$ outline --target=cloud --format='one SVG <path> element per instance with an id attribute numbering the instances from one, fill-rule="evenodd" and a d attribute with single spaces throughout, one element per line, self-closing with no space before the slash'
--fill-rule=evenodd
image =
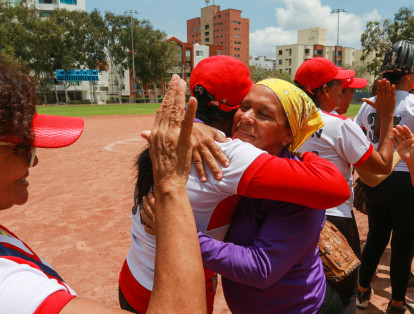
<path id="1" fill-rule="evenodd" d="M 327 45 L 336 45 L 337 39 L 338 13 L 332 13 L 332 8 L 328 5 L 322 5 L 320 0 L 284 0 L 284 7 L 275 8 L 275 14 L 277 23 L 277 27 L 270 27 L 250 33 L 250 55 L 265 55 L 274 59 L 276 52 L 276 46 L 282 45 L 297 44 L 297 31 L 303 29 L 315 27 L 322 27 L 327 29 Z M 352 48 L 360 49 L 360 37 L 365 28 L 366 22 L 372 20 L 381 20 L 381 17 L 376 9 L 371 12 L 358 15 L 352 13 L 344 12 L 339 12 L 339 45 Z"/>

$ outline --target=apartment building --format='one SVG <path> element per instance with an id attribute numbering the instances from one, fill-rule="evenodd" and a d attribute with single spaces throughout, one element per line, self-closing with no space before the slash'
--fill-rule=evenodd
<path id="1" fill-rule="evenodd" d="M 227 55 L 235 57 L 248 66 L 249 64 L 249 19 L 241 17 L 242 11 L 233 9 L 221 10 L 220 6 L 213 5 L 209 5 L 201 9 L 201 16 L 187 20 L 187 43 L 206 45 L 222 45 L 221 53 Z"/>
<path id="2" fill-rule="evenodd" d="M 324 57 L 332 61 L 337 65 L 342 67 L 347 66 L 355 66 L 359 59 L 358 55 L 355 48 L 336 46 L 326 46 L 327 31 L 326 28 L 311 28 L 298 31 L 298 39 L 296 44 L 286 45 L 276 47 L 276 70 L 280 73 L 288 73 L 291 77 L 293 79 L 299 66 L 306 60 L 313 57 Z"/>
<path id="3" fill-rule="evenodd" d="M 50 16 L 51 12 L 55 9 L 79 10 L 85 11 L 85 0 L 27 0 L 27 5 L 34 5 L 37 10 L 41 16 Z M 8 3 L 13 5 L 17 5 L 21 4 L 22 0 L 4 0 Z"/>

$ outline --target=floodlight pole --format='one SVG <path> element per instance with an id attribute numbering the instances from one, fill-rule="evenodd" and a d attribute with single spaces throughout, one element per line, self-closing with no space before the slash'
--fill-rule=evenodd
<path id="1" fill-rule="evenodd" d="M 130 15 L 131 31 L 132 52 L 132 64 L 133 70 L 132 74 L 133 84 L 134 104 L 136 101 L 136 89 L 135 70 L 135 64 L 134 59 L 135 55 L 134 50 L 134 45 L 133 26 L 133 22 L 132 15 L 133 13 L 137 14 L 139 13 L 135 10 L 128 10 L 124 11 Z"/>
<path id="2" fill-rule="evenodd" d="M 346 10 L 342 9 L 335 9 L 330 12 L 332 13 L 337 13 L 338 17 L 337 32 L 337 42 L 335 50 L 335 63 L 338 67 L 338 55 L 339 37 L 339 14 L 342 12 L 346 12 Z"/>

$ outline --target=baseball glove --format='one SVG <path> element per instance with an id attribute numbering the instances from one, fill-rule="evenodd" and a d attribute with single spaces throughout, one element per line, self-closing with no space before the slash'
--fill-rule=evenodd
<path id="1" fill-rule="evenodd" d="M 365 196 L 363 184 L 361 179 L 357 178 L 353 184 L 354 198 L 353 204 L 355 209 L 360 212 L 367 215 L 367 211 L 365 203 Z"/>
<path id="2" fill-rule="evenodd" d="M 325 224 L 321 231 L 320 238 L 318 245 L 319 249 L 319 254 L 323 264 L 325 274 L 328 280 L 334 282 L 340 282 L 360 266 L 360 261 L 352 250 L 343 234 L 339 231 L 335 225 L 328 221 L 325 221 Z"/>

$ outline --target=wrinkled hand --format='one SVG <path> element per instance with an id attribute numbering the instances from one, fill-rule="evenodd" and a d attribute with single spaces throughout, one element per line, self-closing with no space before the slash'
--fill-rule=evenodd
<path id="1" fill-rule="evenodd" d="M 385 79 L 380 79 L 382 80 L 378 80 L 377 91 L 377 96 L 375 102 L 369 99 L 363 98 L 362 100 L 370 105 L 375 108 L 377 112 L 378 112 L 382 115 L 386 115 L 393 114 L 395 107 L 396 101 L 396 97 L 395 95 L 396 89 L 395 85 L 391 85 L 389 81 Z"/>
<path id="2" fill-rule="evenodd" d="M 153 193 L 149 192 L 147 196 L 143 196 L 143 208 L 140 209 L 140 213 L 141 217 L 144 221 L 145 222 L 144 229 L 146 232 L 155 236 L 156 235 L 155 220 L 155 201 Z"/>
<path id="3" fill-rule="evenodd" d="M 393 130 L 394 135 L 393 142 L 401 158 L 407 165 L 410 169 L 414 169 L 414 136 L 410 129 L 406 126 L 397 125 Z"/>
<path id="4" fill-rule="evenodd" d="M 187 87 L 185 82 L 176 75 L 173 75 L 169 85 L 168 91 L 157 112 L 154 124 L 150 134 L 145 132 L 140 135 L 149 142 L 151 160 L 153 164 L 154 182 L 154 186 L 168 189 L 170 185 L 185 185 L 189 176 L 192 150 L 191 137 L 191 132 L 197 106 L 195 98 L 190 98 L 187 108 L 184 114 L 185 102 L 185 96 Z"/>
<path id="5" fill-rule="evenodd" d="M 226 142 L 227 138 L 214 128 L 201 123 L 197 123 L 193 125 L 192 139 L 193 147 L 193 161 L 198 173 L 200 181 L 205 182 L 207 181 L 207 176 L 204 167 L 203 161 L 208 165 L 216 180 L 222 180 L 222 173 L 218 164 L 217 161 L 224 167 L 228 167 L 229 163 L 228 159 L 215 141 L 220 142 Z"/>

